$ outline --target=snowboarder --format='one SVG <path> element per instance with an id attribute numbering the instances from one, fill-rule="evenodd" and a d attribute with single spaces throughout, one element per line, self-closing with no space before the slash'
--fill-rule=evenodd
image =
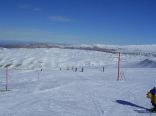
<path id="1" fill-rule="evenodd" d="M 150 99 L 152 104 L 154 108 L 151 109 L 152 112 L 156 112 L 156 87 L 154 87 L 154 88 L 150 90 L 147 94 L 147 98 L 149 98 Z"/>

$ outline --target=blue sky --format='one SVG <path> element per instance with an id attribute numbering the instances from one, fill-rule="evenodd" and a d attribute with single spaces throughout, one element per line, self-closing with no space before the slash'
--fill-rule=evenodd
<path id="1" fill-rule="evenodd" d="M 81 43 L 90 44 L 96 43 L 105 44 L 156 44 L 156 0 L 0 0 L 0 40 L 19 41 L 26 41 L 49 42 L 55 43 L 78 44 L 83 44 Z"/>

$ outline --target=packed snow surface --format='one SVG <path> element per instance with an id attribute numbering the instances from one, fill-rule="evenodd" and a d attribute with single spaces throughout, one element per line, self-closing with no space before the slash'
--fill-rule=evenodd
<path id="1" fill-rule="evenodd" d="M 117 79 L 117 60 L 118 54 L 105 53 L 101 52 L 77 50 L 57 49 L 4 49 L 4 48 L 0 50 L 0 63 L 1 67 L 0 74 L 0 116 L 147 116 L 153 114 L 147 113 L 139 113 L 135 110 L 142 110 L 152 107 L 149 100 L 146 98 L 146 94 L 149 90 L 155 86 L 156 78 L 156 72 L 155 68 L 148 68 L 142 67 L 138 68 L 132 67 L 130 65 L 142 63 L 151 61 L 155 62 L 155 58 L 152 56 L 143 56 L 135 55 L 121 54 L 121 65 L 122 67 L 120 71 L 122 76 L 118 82 Z M 8 91 L 4 91 L 6 88 L 5 82 L 6 70 L 3 66 L 8 65 Z M 79 69 L 75 72 L 76 67 Z M 82 67 L 84 68 L 82 73 Z M 104 72 L 102 71 L 104 66 Z"/>

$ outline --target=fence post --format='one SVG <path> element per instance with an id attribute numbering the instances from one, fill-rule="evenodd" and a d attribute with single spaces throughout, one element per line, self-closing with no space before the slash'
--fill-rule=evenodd
<path id="1" fill-rule="evenodd" d="M 118 75 L 117 80 L 121 79 L 120 78 L 120 53 L 119 51 L 118 62 Z"/>
<path id="2" fill-rule="evenodd" d="M 5 66 L 5 75 L 6 85 L 5 86 L 7 92 L 8 90 L 8 66 Z"/>
<path id="3" fill-rule="evenodd" d="M 104 71 L 104 66 L 103 68 L 103 73 Z"/>
<path id="4" fill-rule="evenodd" d="M 77 72 L 77 66 L 75 69 L 75 72 Z"/>

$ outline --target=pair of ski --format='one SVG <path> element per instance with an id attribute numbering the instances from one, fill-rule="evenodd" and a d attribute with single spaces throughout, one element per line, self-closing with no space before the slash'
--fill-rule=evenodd
<path id="1" fill-rule="evenodd" d="M 139 113 L 156 113 L 156 110 L 150 109 L 136 109 L 135 111 Z"/>

